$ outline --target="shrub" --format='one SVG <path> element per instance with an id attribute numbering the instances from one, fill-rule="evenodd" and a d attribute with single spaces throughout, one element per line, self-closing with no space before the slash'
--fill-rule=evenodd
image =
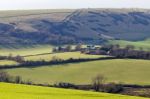
<path id="1" fill-rule="evenodd" d="M 54 84 L 54 87 L 65 88 L 73 88 L 77 89 L 77 86 L 73 84 L 69 83 L 62 82 Z"/>
<path id="2" fill-rule="evenodd" d="M 102 89 L 103 92 L 112 93 L 118 93 L 122 91 L 123 91 L 123 86 L 121 84 L 109 83 L 111 84 L 104 85 Z"/>

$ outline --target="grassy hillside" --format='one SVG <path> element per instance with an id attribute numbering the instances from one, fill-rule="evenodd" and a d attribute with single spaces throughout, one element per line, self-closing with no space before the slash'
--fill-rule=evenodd
<path id="1" fill-rule="evenodd" d="M 106 40 L 115 38 L 127 40 L 136 41 L 142 40 L 150 37 L 150 32 L 149 34 L 150 28 L 150 16 L 149 12 L 150 10 L 138 9 L 132 10 L 134 9 L 84 9 L 72 10 L 65 9 L 61 10 L 39 10 L 17 11 L 1 11 L 0 20 L 0 45 L 15 44 L 51 44 L 62 44 L 82 42 L 89 43 L 96 43 L 98 44 L 103 42 Z"/>
<path id="2" fill-rule="evenodd" d="M 92 58 L 107 57 L 103 55 L 89 55 L 83 54 L 79 52 L 65 52 L 52 54 L 52 50 L 53 46 L 49 45 L 40 45 L 24 46 L 19 46 L 13 45 L 15 46 L 1 46 L 0 49 L 0 55 L 5 56 L 11 55 L 10 54 L 14 56 L 19 55 L 24 56 L 24 59 L 27 60 L 37 61 L 42 60 L 50 61 L 51 59 L 55 57 L 55 58 L 59 58 L 65 60 L 71 58 L 77 59 L 80 58 Z M 6 65 L 6 61 L 3 61 L 4 64 L 5 63 Z M 2 60 L 1 62 L 0 65 L 2 62 Z M 10 63 L 9 61 L 8 64 Z"/>
<path id="3" fill-rule="evenodd" d="M 21 45 L 23 46 L 18 45 L 20 46 L 15 45 L 13 46 L 1 46 L 0 49 L 0 55 L 8 56 L 9 54 L 16 55 L 26 56 L 27 55 L 33 55 L 45 53 L 51 53 L 52 51 L 52 46 L 50 45 L 37 45 L 27 46 Z"/>
<path id="4" fill-rule="evenodd" d="M 128 96 L 120 95 L 108 94 L 104 93 L 100 93 L 84 91 L 69 90 L 65 89 L 50 88 L 46 87 L 31 86 L 25 85 L 8 84 L 6 83 L 0 83 L 0 98 L 3 99 L 145 99 L 147 98 L 137 97 Z"/>
<path id="5" fill-rule="evenodd" d="M 91 83 L 91 79 L 97 75 L 97 74 L 101 74 L 105 76 L 107 78 L 106 81 L 109 82 L 121 82 L 131 84 L 136 84 L 149 85 L 150 83 L 149 74 L 150 76 L 150 61 L 148 60 L 141 60 L 119 59 L 115 59 L 117 60 L 112 60 L 98 61 L 88 62 L 72 64 L 57 65 L 40 67 L 32 68 L 25 68 L 13 69 L 7 70 L 9 74 L 14 75 L 20 75 L 24 80 L 28 80 L 32 81 L 36 83 L 47 83 L 54 84 L 54 83 L 63 81 L 64 82 L 68 82 L 78 84 L 87 84 Z"/>
<path id="6" fill-rule="evenodd" d="M 115 44 L 113 45 L 118 44 L 121 46 L 124 47 L 128 45 L 132 45 L 136 47 L 134 48 L 140 50 L 138 49 L 143 48 L 143 50 L 150 51 L 150 39 L 146 39 L 148 40 L 138 41 L 134 41 L 136 42 L 132 41 L 118 40 L 109 40 L 107 44 Z"/>

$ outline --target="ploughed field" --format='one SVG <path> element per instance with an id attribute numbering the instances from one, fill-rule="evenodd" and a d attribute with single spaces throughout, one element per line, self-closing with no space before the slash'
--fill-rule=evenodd
<path id="1" fill-rule="evenodd" d="M 0 99 L 146 99 L 148 98 L 138 97 L 131 96 L 119 95 L 114 94 L 100 93 L 86 91 L 83 91 L 63 89 L 54 88 L 46 87 L 34 86 L 14 84 L 2 83 L 0 83 Z"/>

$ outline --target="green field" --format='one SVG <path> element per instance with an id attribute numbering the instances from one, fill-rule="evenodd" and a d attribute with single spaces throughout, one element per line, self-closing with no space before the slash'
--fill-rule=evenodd
<path id="1" fill-rule="evenodd" d="M 18 55 L 25 56 L 25 58 L 24 56 L 25 60 L 37 61 L 42 60 L 50 61 L 51 59 L 55 57 L 56 58 L 64 59 L 65 60 L 71 58 L 77 59 L 80 58 L 92 58 L 107 57 L 102 55 L 101 56 L 99 55 L 90 55 L 82 54 L 79 52 L 66 52 L 51 54 L 49 53 L 52 53 L 52 46 L 50 45 L 42 45 L 26 46 L 28 47 L 24 46 L 25 47 L 21 46 L 16 46 L 16 45 L 12 47 L 10 46 L 1 46 L 0 49 L 0 55 L 5 56 L 11 55 L 10 54 L 14 56 Z M 72 47 L 74 48 L 74 44 Z"/>
<path id="2" fill-rule="evenodd" d="M 14 61 L 8 60 L 0 60 L 0 66 L 5 65 L 17 65 L 18 63 Z"/>
<path id="3" fill-rule="evenodd" d="M 49 61 L 53 58 L 57 58 L 65 60 L 71 58 L 77 59 L 82 58 L 96 58 L 105 57 L 107 56 L 99 55 L 91 55 L 83 54 L 79 52 L 66 52 L 62 53 L 57 53 L 53 54 L 39 55 L 25 57 L 25 60 L 29 60 L 36 61 L 44 59 L 44 60 Z"/>
<path id="4" fill-rule="evenodd" d="M 144 48 L 143 49 L 143 50 L 150 51 L 150 39 L 146 39 L 148 40 L 141 41 L 137 41 L 133 42 L 135 41 L 131 41 L 117 40 L 109 40 L 108 44 L 114 44 L 112 45 L 118 44 L 122 47 L 124 47 L 128 45 L 134 45 L 136 49 Z"/>
<path id="5" fill-rule="evenodd" d="M 26 46 L 18 46 L 14 45 L 16 46 L 1 46 L 0 49 L 0 55 L 7 56 L 10 54 L 15 55 L 13 56 L 19 55 L 24 56 L 29 55 L 33 55 L 45 53 L 51 53 L 52 51 L 52 46 L 50 45 L 40 45 Z"/>
<path id="6" fill-rule="evenodd" d="M 148 60 L 130 60 L 126 59 L 126 60 L 121 59 L 118 59 L 114 60 L 96 61 L 70 64 L 58 65 L 49 66 L 45 66 L 33 68 L 23 68 L 13 69 L 7 70 L 9 74 L 16 76 L 17 75 L 21 76 L 24 80 L 29 80 L 34 82 L 35 83 L 45 83 L 54 84 L 54 83 L 63 81 L 64 82 L 68 82 L 78 84 L 89 84 L 91 83 L 91 79 L 97 75 L 97 74 L 101 74 L 103 75 L 107 78 L 106 81 L 109 82 L 121 82 L 123 83 L 134 84 L 149 85 L 150 83 L 150 77 L 149 79 L 150 71 L 150 61 Z"/>
<path id="7" fill-rule="evenodd" d="M 138 97 L 131 96 L 119 95 L 113 94 L 101 93 L 85 91 L 74 90 L 66 89 L 62 89 L 46 87 L 32 86 L 24 85 L 10 84 L 4 83 L 0 83 L 0 99 L 146 99 L 148 98 Z"/>

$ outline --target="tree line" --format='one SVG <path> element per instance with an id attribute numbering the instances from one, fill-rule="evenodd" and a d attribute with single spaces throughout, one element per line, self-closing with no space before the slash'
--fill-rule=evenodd
<path id="1" fill-rule="evenodd" d="M 113 83 L 106 83 L 106 78 L 102 75 L 97 75 L 90 80 L 92 81 L 90 85 L 77 85 L 70 83 L 64 82 L 60 82 L 53 84 L 55 85 L 45 84 L 36 84 L 33 82 L 29 80 L 23 80 L 22 77 L 18 76 L 12 76 L 8 74 L 8 73 L 4 71 L 0 71 L 0 82 L 5 82 L 10 83 L 21 84 L 32 85 L 41 86 L 52 87 L 65 88 L 70 89 L 87 90 L 92 90 L 98 92 L 115 93 L 119 93 L 129 95 L 142 96 L 146 97 L 150 97 L 149 94 L 145 93 L 140 94 L 130 93 L 126 93 L 126 88 L 129 88 L 134 91 L 135 88 L 140 90 L 140 88 L 149 89 L 150 87 L 150 86 L 146 86 L 134 85 L 130 85 L 115 83 L 111 82 Z"/>
<path id="2" fill-rule="evenodd" d="M 97 92 L 101 92 L 114 93 L 118 93 L 122 91 L 123 91 L 124 88 L 123 87 L 121 84 L 111 83 L 109 83 L 105 84 L 105 82 L 106 78 L 102 75 L 96 75 L 93 79 L 92 77 L 92 81 L 91 85 L 77 85 L 69 83 L 61 82 L 54 84 L 54 87 L 63 88 L 75 89 L 86 90 L 93 90 Z"/>
<path id="3" fill-rule="evenodd" d="M 117 58 L 125 58 L 140 59 L 150 59 L 150 51 L 144 51 L 143 48 L 141 48 L 138 50 L 135 49 L 135 46 L 131 45 L 128 45 L 124 47 L 120 47 L 120 45 L 116 44 L 118 45 L 104 45 L 100 47 L 87 48 L 83 48 L 81 44 L 79 44 L 75 46 L 73 50 L 71 45 L 68 45 L 64 47 L 60 46 L 53 49 L 53 52 L 67 52 L 76 51 L 80 51 L 82 53 L 87 54 L 102 55 L 106 55 L 113 56 Z"/>
<path id="4" fill-rule="evenodd" d="M 100 49 L 102 49 L 106 51 L 108 51 L 108 55 L 113 56 L 115 56 L 117 58 L 125 58 L 140 59 L 150 59 L 150 52 L 142 50 L 135 50 L 135 47 L 131 45 L 128 45 L 124 48 L 122 48 L 118 45 L 113 45 L 109 46 L 105 46 Z"/>
<path id="5" fill-rule="evenodd" d="M 123 87 L 120 85 L 114 84 L 116 83 L 112 83 L 105 85 L 104 82 L 105 78 L 103 76 L 99 75 L 97 76 L 93 79 L 92 80 L 92 87 L 89 89 L 88 90 L 92 89 L 98 92 L 104 92 L 113 93 L 117 93 L 123 90 Z M 34 85 L 38 85 L 40 84 L 34 84 L 32 81 L 26 80 L 28 81 L 24 81 L 20 76 L 12 76 L 8 74 L 8 73 L 4 71 L 0 71 L 0 82 L 5 82 L 10 83 L 21 84 Z M 52 84 L 51 87 L 67 88 L 72 89 L 70 88 L 75 89 L 82 89 L 82 87 L 80 87 L 80 86 L 69 83 L 60 82 L 55 84 L 52 86 Z M 40 86 L 50 86 L 50 85 L 46 84 L 48 85 L 41 84 L 40 85 Z"/>

